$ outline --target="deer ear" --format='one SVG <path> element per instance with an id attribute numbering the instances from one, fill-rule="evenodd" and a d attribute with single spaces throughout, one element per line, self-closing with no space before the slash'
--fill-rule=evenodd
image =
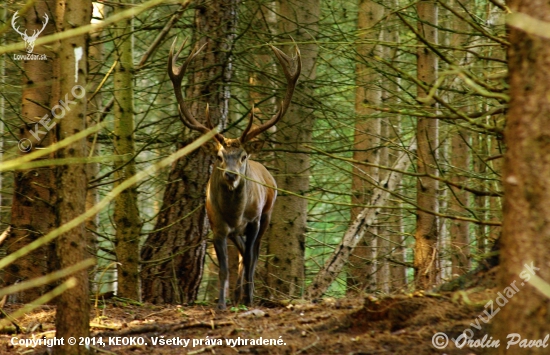
<path id="1" fill-rule="evenodd" d="M 251 140 L 253 141 L 246 142 L 244 145 L 244 149 L 245 149 L 247 153 L 251 154 L 252 153 L 256 153 L 260 151 L 263 148 L 264 142 L 263 140 Z"/>
<path id="2" fill-rule="evenodd" d="M 202 145 L 202 147 L 207 153 L 211 154 L 216 155 L 219 147 L 219 143 L 214 141 L 208 141 Z"/>

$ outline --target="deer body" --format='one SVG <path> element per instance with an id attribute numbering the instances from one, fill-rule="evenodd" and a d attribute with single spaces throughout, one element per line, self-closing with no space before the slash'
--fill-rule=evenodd
<path id="1" fill-rule="evenodd" d="M 263 165 L 249 159 L 251 154 L 262 149 L 263 142 L 254 138 L 277 123 L 284 115 L 289 106 L 294 89 L 301 70 L 301 62 L 298 48 L 296 48 L 296 57 L 291 58 L 278 49 L 272 46 L 274 52 L 282 66 L 288 84 L 285 97 L 279 110 L 270 120 L 252 130 L 253 115 L 240 138 L 234 139 L 226 138 L 221 134 L 217 134 L 214 141 L 207 144 L 217 159 L 208 183 L 206 194 L 206 210 L 214 236 L 213 241 L 219 264 L 219 274 L 220 288 L 217 308 L 222 310 L 226 308 L 226 294 L 228 287 L 228 263 L 227 238 L 231 239 L 236 245 L 242 260 L 239 269 L 239 277 L 235 294 L 234 303 L 240 303 L 244 292 L 244 304 L 249 305 L 253 303 L 254 273 L 258 259 L 261 239 L 269 224 L 277 193 L 275 180 Z M 190 111 L 182 97 L 181 82 L 190 61 L 201 51 L 204 46 L 188 57 L 180 68 L 174 64 L 183 47 L 174 55 L 175 40 L 169 55 L 168 72 L 173 84 L 180 111 L 180 117 L 184 125 L 191 129 L 206 133 L 212 129 L 207 108 L 206 117 L 208 127 L 199 122 Z"/>
<path id="2" fill-rule="evenodd" d="M 237 247 L 243 259 L 243 264 L 239 271 L 239 277 L 234 297 L 236 303 L 241 302 L 244 287 L 244 304 L 251 304 L 253 299 L 254 283 L 254 273 L 258 258 L 261 239 L 269 224 L 272 210 L 277 194 L 275 189 L 266 186 L 277 187 L 274 178 L 262 164 L 245 158 L 241 171 L 242 176 L 238 182 L 233 181 L 233 175 L 225 176 L 225 172 L 221 166 L 225 162 L 217 161 L 207 186 L 206 205 L 207 213 L 214 236 L 213 243 L 218 257 L 220 284 L 218 308 L 224 309 L 225 305 L 225 297 L 228 287 L 228 279 L 227 238 L 231 239 Z"/>
<path id="3" fill-rule="evenodd" d="M 228 235 L 232 233 L 243 235 L 244 229 L 248 223 L 258 222 L 259 216 L 269 216 L 277 195 L 276 190 L 262 186 L 263 185 L 276 187 L 276 183 L 274 179 L 264 166 L 257 162 L 250 160 L 248 163 L 245 175 L 247 179 L 242 179 L 241 183 L 233 190 L 219 183 L 224 179 L 221 171 L 213 171 L 207 189 L 207 198 L 206 203 L 207 213 L 214 233 L 220 235 Z"/>

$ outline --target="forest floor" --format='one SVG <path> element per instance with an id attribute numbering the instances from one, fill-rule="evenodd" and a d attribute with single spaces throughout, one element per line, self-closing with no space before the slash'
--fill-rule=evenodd
<path id="1" fill-rule="evenodd" d="M 487 349 L 479 348 L 459 348 L 451 341 L 445 349 L 437 350 L 431 342 L 436 333 L 442 332 L 455 339 L 467 328 L 473 329 L 476 339 L 480 339 L 490 331 L 491 325 L 480 321 L 480 331 L 471 325 L 482 313 L 485 304 L 496 297 L 493 268 L 485 277 L 482 283 L 477 282 L 475 287 L 460 291 L 401 295 L 382 297 L 367 296 L 363 298 L 324 299 L 317 303 L 305 302 L 294 302 L 288 305 L 264 306 L 220 312 L 215 310 L 213 306 L 182 306 L 134 305 L 115 299 L 105 301 L 100 307 L 92 308 L 91 342 L 96 354 L 139 355 L 160 354 L 396 354 L 442 354 L 457 355 L 484 354 Z M 20 334 L 0 334 L 0 354 L 49 354 L 52 350 L 42 345 L 35 348 L 12 344 L 23 339 L 53 338 L 55 334 L 55 306 L 43 306 L 17 321 L 24 333 Z M 10 313 L 22 305 L 7 305 L 3 310 Z M 168 344 L 171 340 L 180 344 Z"/>

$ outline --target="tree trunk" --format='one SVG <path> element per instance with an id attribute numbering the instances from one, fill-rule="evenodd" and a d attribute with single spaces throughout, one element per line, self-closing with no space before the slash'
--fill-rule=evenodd
<path id="1" fill-rule="evenodd" d="M 250 59 L 254 64 L 249 76 L 249 106 L 254 105 L 255 124 L 262 124 L 268 121 L 276 110 L 280 101 L 276 94 L 277 85 L 273 78 L 279 67 L 277 62 L 274 58 L 272 50 L 264 43 L 270 43 L 273 38 L 273 33 L 277 33 L 277 3 L 271 0 L 266 2 L 257 2 L 253 25 L 255 33 L 258 36 L 255 41 L 251 41 L 248 45 L 257 47 L 257 51 L 250 53 Z M 260 162 L 270 169 L 274 164 L 275 155 L 273 151 L 273 138 L 277 128 L 273 126 L 259 136 L 258 139 L 265 139 L 265 144 L 263 149 L 255 154 L 254 160 Z M 266 263 L 259 262 L 255 270 L 255 276 L 254 287 L 257 294 L 265 294 L 267 275 Z M 238 261 L 238 250 L 233 244 L 228 242 L 229 256 Z M 263 236 L 260 246 L 260 255 L 266 255 L 268 238 Z M 235 283 L 230 282 L 230 293 L 234 292 Z M 229 265 L 232 273 L 236 271 L 230 259 Z M 234 277 L 230 273 L 230 281 Z"/>
<path id="2" fill-rule="evenodd" d="M 105 47 L 103 42 L 99 40 L 104 32 L 102 28 L 100 31 L 90 33 L 90 42 L 95 44 L 89 46 L 88 53 L 88 68 L 89 72 L 88 79 L 88 103 L 87 110 L 89 114 L 87 116 L 87 128 L 101 121 L 101 112 L 103 108 L 102 101 L 103 95 L 99 92 L 95 93 L 103 78 L 102 69 L 104 65 L 104 54 Z M 98 213 L 86 221 L 86 230 L 90 255 L 95 258 L 98 254 L 99 246 L 97 234 L 100 221 Z M 88 186 L 86 200 L 86 210 L 89 210 L 99 202 L 99 192 L 98 187 Z M 99 156 L 101 149 L 96 134 L 92 139 L 87 139 L 86 156 Z M 90 273 L 90 291 L 93 292 L 102 286 L 96 283 L 96 278 L 100 273 L 105 265 L 98 262 Z M 100 163 L 90 163 L 86 165 L 87 177 L 88 181 L 92 181 L 99 176 L 100 168 Z M 105 7 L 100 5 L 103 9 L 105 12 Z"/>
<path id="3" fill-rule="evenodd" d="M 4 161 L 4 131 L 5 127 L 4 120 L 6 117 L 5 113 L 6 103 L 6 99 L 4 95 L 0 95 L 0 117 L 4 117 L 0 124 L 0 161 Z M 11 204 L 6 204 L 3 188 L 5 184 L 4 179 L 4 175 L 0 174 L 0 220 L 7 220 L 4 210 L 4 205 L 8 206 Z M 2 56 L 0 59 L 0 85 L 5 88 L 6 82 L 6 64 L 7 56 Z M 8 11 L 7 7 L 2 7 L 0 10 L 0 21 L 6 24 L 7 15 Z M 0 288 L 5 286 L 5 270 L 1 269 L 0 272 Z M 0 259 L 6 256 L 6 249 L 5 244 L 0 243 Z M 6 44 L 7 36 L 4 32 L 0 37 L 0 46 L 4 46 Z M 9 232 L 10 226 L 5 231 L 5 233 Z"/>
<path id="4" fill-rule="evenodd" d="M 381 92 L 379 88 L 380 77 L 372 66 L 370 59 L 374 55 L 380 55 L 380 49 L 375 44 L 381 35 L 380 27 L 375 27 L 384 14 L 384 8 L 380 5 L 371 0 L 360 0 L 359 5 L 357 23 L 360 44 L 357 45 L 357 52 L 355 102 L 355 123 L 353 153 L 353 160 L 375 164 L 379 164 L 381 123 L 376 110 L 365 106 L 368 105 L 381 105 Z M 364 291 L 371 292 L 376 289 L 376 268 L 375 261 L 376 257 L 377 229 L 375 225 L 370 227 L 350 258 L 348 267 L 347 286 L 348 292 L 359 292 Z M 372 198 L 374 191 L 374 185 L 379 181 L 379 168 L 362 165 L 354 165 L 352 172 L 352 192 L 351 203 L 359 206 L 351 208 L 351 220 L 355 220 L 358 214 L 363 210 L 363 206 Z"/>
<path id="5" fill-rule="evenodd" d="M 144 300 L 153 303 L 190 303 L 196 300 L 202 275 L 208 229 L 205 208 L 205 191 L 210 172 L 212 157 L 204 150 L 200 149 L 174 163 L 170 172 L 161 210 L 158 216 L 155 231 L 149 235 L 142 249 L 141 257 L 144 262 L 142 273 L 142 292 Z M 208 43 L 201 55 L 190 64 L 189 86 L 185 95 L 191 100 L 203 99 L 207 102 L 193 102 L 190 106 L 195 117 L 204 119 L 206 103 L 209 104 L 211 117 L 214 124 L 220 123 L 225 126 L 227 119 L 230 94 L 228 84 L 231 79 L 231 56 L 235 32 L 238 0 L 226 0 L 215 2 L 199 2 L 195 11 L 196 37 L 197 46 Z M 184 141 L 178 149 L 194 141 L 195 135 L 185 129 Z"/>
<path id="6" fill-rule="evenodd" d="M 407 285 L 407 279 L 405 263 L 405 254 L 406 250 L 404 242 L 404 229 L 402 203 L 397 199 L 391 199 L 389 202 L 390 209 L 386 210 L 388 216 L 384 230 L 380 234 L 389 239 L 390 243 L 389 284 L 389 292 L 397 292 L 405 289 Z M 383 136 L 386 140 L 384 145 L 388 155 L 388 162 L 381 165 L 392 166 L 397 159 L 399 150 L 398 147 L 392 145 L 390 142 L 399 142 L 401 133 L 401 115 L 392 115 L 387 118 L 385 123 L 387 131 Z M 398 105 L 401 101 L 398 94 L 401 90 L 400 78 L 396 78 L 393 82 L 384 84 L 389 89 L 383 92 L 383 102 L 387 105 Z M 382 40 L 386 42 L 399 43 L 400 23 L 388 19 L 383 27 Z M 384 59 L 396 64 L 397 52 L 397 46 L 393 47 L 382 47 Z M 397 7 L 397 0 L 390 0 L 389 7 Z"/>
<path id="7" fill-rule="evenodd" d="M 388 224 L 390 220 L 388 217 L 392 215 L 393 211 L 390 209 L 381 209 L 381 211 L 376 222 L 377 233 L 375 274 L 376 278 L 376 289 L 377 291 L 388 294 L 390 286 L 390 276 L 388 259 L 390 258 L 391 250 L 390 240 L 391 228 Z M 379 153 L 379 164 L 383 166 L 391 166 L 389 151 L 386 144 L 384 144 Z M 380 131 L 381 137 L 388 139 L 390 135 L 389 122 L 388 117 L 381 119 Z M 379 180 L 381 180 L 389 173 L 383 170 L 379 172 Z"/>
<path id="8" fill-rule="evenodd" d="M 518 333 L 522 339 L 542 340 L 547 337 L 550 314 L 548 310 L 548 299 L 528 282 L 534 274 L 549 283 L 550 277 L 548 246 L 550 242 L 550 190 L 547 185 L 550 178 L 550 98 L 548 94 L 550 90 L 550 39 L 526 32 L 522 29 L 510 26 L 508 58 L 510 91 L 511 98 L 504 136 L 507 147 L 504 162 L 503 182 L 504 188 L 504 218 L 502 228 L 501 248 L 500 289 L 518 287 L 520 291 L 507 298 L 508 303 L 500 309 L 493 323 L 496 329 L 496 339 L 501 339 L 501 343 L 508 341 L 507 336 L 512 333 Z M 522 1 L 510 0 L 509 4 L 512 14 L 532 17 L 529 22 L 539 21 L 550 22 L 550 2 L 541 0 Z M 498 349 L 498 354 L 519 353 L 524 355 L 533 354 L 547 354 L 549 349 L 542 347 L 524 348 L 520 350 L 518 344 L 508 349 L 501 345 Z"/>
<path id="9" fill-rule="evenodd" d="M 455 275 L 461 275 L 467 273 L 470 267 L 470 253 L 469 226 L 468 222 L 459 220 L 450 220 L 452 274 Z M 467 131 L 458 128 L 452 137 L 451 148 L 451 164 L 455 171 L 452 181 L 458 184 L 466 184 L 466 179 L 463 174 L 469 170 L 469 159 L 468 142 L 469 136 Z M 452 198 L 449 209 L 454 212 L 455 215 L 460 216 L 464 214 L 468 207 L 469 196 L 467 192 L 455 186 L 451 186 Z"/>
<path id="10" fill-rule="evenodd" d="M 54 172 L 51 166 L 33 169 L 16 171 L 14 175 L 15 190 L 13 195 L 11 209 L 11 228 L 10 233 L 4 243 L 7 247 L 7 254 L 12 253 L 52 230 L 55 224 L 54 193 Z M 47 54 L 48 60 L 35 60 L 21 62 L 24 72 L 21 115 L 26 124 L 19 128 L 20 148 L 22 154 L 26 154 L 28 146 L 29 151 L 52 144 L 54 133 L 45 128 L 39 121 L 45 117 L 44 124 L 52 115 L 49 110 L 52 92 L 52 85 L 53 59 L 51 50 L 43 46 L 35 46 L 33 54 Z M 38 249 L 17 260 L 5 270 L 4 285 L 10 285 L 18 281 L 24 281 L 46 274 L 54 268 L 53 245 L 49 245 Z M 45 14 L 49 19 L 47 25 L 41 36 L 52 34 L 55 30 L 53 9 L 55 1 L 38 1 L 28 10 L 23 18 L 18 19 L 18 25 L 29 33 L 42 28 Z M 9 301 L 27 303 L 39 297 L 46 290 L 47 286 L 34 288 L 11 296 Z M 51 159 L 53 154 L 42 159 Z"/>
<path id="11" fill-rule="evenodd" d="M 489 200 L 489 207 L 490 213 L 488 217 L 489 220 L 502 220 L 502 197 L 491 197 Z M 503 145 L 500 139 L 496 137 L 492 137 L 489 139 L 490 145 L 490 156 L 495 157 L 501 156 L 503 153 Z M 489 244 L 489 248 L 501 235 L 501 226 L 488 226 L 487 240 L 487 244 Z M 503 172 L 503 159 L 499 158 L 491 160 L 489 167 L 492 171 L 499 172 Z M 500 181 L 495 181 L 491 189 L 495 191 L 502 191 L 502 186 Z M 488 249 L 484 244 L 483 253 Z M 480 247 L 478 244 L 478 250 Z"/>
<path id="12" fill-rule="evenodd" d="M 458 220 L 450 220 L 450 235 L 451 239 L 450 248 L 452 266 L 451 271 L 452 275 L 462 275 L 469 271 L 470 265 L 470 251 L 469 222 Z M 452 181 L 460 185 L 464 185 L 467 181 L 466 174 L 470 169 L 469 149 L 470 145 L 470 136 L 468 131 L 457 126 L 452 127 L 451 150 L 450 158 L 452 167 Z M 460 188 L 454 186 L 450 186 L 450 192 L 451 198 L 449 202 L 449 209 L 454 215 L 463 216 L 469 207 L 469 193 Z M 467 24 L 455 16 L 451 16 L 449 26 L 452 31 L 449 37 L 449 45 L 454 48 L 461 48 L 467 45 L 473 37 L 461 33 L 461 31 Z M 453 0 L 448 5 L 458 13 L 464 13 L 463 5 L 460 0 Z M 470 55 L 465 52 L 463 55 L 457 56 L 460 64 L 467 66 L 469 61 Z M 468 114 L 470 100 L 466 100 L 464 106 L 459 109 Z M 462 90 L 464 87 L 457 87 L 457 90 Z M 484 166 L 485 162 L 477 160 Z M 452 93 L 449 102 L 453 101 Z M 482 135 L 475 135 L 479 138 L 482 139 Z"/>
<path id="13" fill-rule="evenodd" d="M 67 107 L 55 111 L 64 113 L 63 119 L 58 120 L 57 137 L 59 141 L 78 133 L 86 128 L 86 94 L 85 90 L 87 77 L 87 44 L 86 35 L 61 40 L 57 56 L 57 86 L 54 92 L 55 101 L 53 106 L 61 107 L 59 100 L 63 100 Z M 77 281 L 77 285 L 61 294 L 57 300 L 56 325 L 56 337 L 65 339 L 89 336 L 89 282 L 87 270 L 73 274 Z M 56 210 L 58 226 L 62 225 L 85 212 L 87 181 L 85 164 L 73 164 L 58 167 L 56 172 L 57 196 Z M 85 260 L 89 255 L 87 251 L 87 238 L 83 223 L 81 225 L 60 236 L 56 242 L 56 250 L 60 268 L 64 268 Z M 89 24 L 91 19 L 92 6 L 91 1 L 67 1 L 57 2 L 57 24 L 62 31 Z M 86 153 L 86 140 L 80 140 L 56 152 L 57 158 L 84 158 Z M 84 346 L 65 344 L 54 349 L 56 355 L 73 355 L 86 354 L 90 351 Z M 75 101 L 73 105 L 68 100 Z"/>
<path id="14" fill-rule="evenodd" d="M 302 145 L 311 141 L 314 118 L 314 112 L 306 99 L 314 93 L 310 82 L 316 78 L 316 64 L 318 49 L 315 37 L 318 32 L 318 23 L 320 12 L 320 0 L 308 0 L 297 3 L 286 0 L 281 0 L 279 12 L 279 39 L 288 43 L 290 35 L 299 44 L 302 57 L 302 73 L 295 92 L 293 101 L 287 113 L 277 126 L 277 148 L 285 148 L 277 152 L 274 165 L 278 173 L 275 177 L 279 188 L 302 195 L 306 195 L 309 189 L 310 161 L 308 154 L 297 152 L 306 150 Z M 302 297 L 304 276 L 305 238 L 307 227 L 307 215 L 308 207 L 307 200 L 298 196 L 288 195 L 280 190 L 275 204 L 270 227 L 267 232 L 267 253 L 274 256 L 267 260 L 267 289 L 268 297 Z M 290 53 L 289 46 L 283 46 L 283 51 Z"/>
<path id="15" fill-rule="evenodd" d="M 115 187 L 136 173 L 135 159 L 134 124 L 134 97 L 133 33 L 132 18 L 128 18 L 116 24 L 118 63 L 115 68 L 114 75 L 114 96 L 115 100 L 114 107 L 115 122 L 114 131 L 114 144 L 115 154 L 123 156 L 125 160 L 115 163 Z M 117 296 L 138 300 L 140 299 L 139 286 L 139 242 L 141 227 L 138 206 L 138 197 L 137 186 L 134 185 L 121 193 L 115 200 L 113 219 L 116 228 L 115 243 L 115 250 L 117 261 Z M 121 12 L 119 8 L 114 12 Z M 132 4 L 132 0 L 126 2 Z"/>
<path id="16" fill-rule="evenodd" d="M 473 149 L 472 160 L 473 171 L 480 176 L 486 176 L 487 172 L 487 161 L 485 160 L 488 156 L 487 148 L 488 138 L 474 133 L 472 136 L 472 145 Z M 475 233 L 474 236 L 476 241 L 477 253 L 482 254 L 486 251 L 487 237 L 487 226 L 481 224 L 474 226 Z M 473 197 L 473 206 L 477 212 L 478 218 L 484 220 L 491 219 L 487 212 L 487 196 L 481 196 L 477 195 Z M 486 187 L 480 184 L 480 189 L 484 189 Z M 501 220 L 501 218 L 494 218 L 494 220 Z M 501 167 L 499 171 L 502 171 Z"/>
<path id="17" fill-rule="evenodd" d="M 432 212 L 437 212 L 437 181 L 428 177 L 420 177 L 417 181 L 417 209 L 414 256 L 415 278 L 415 284 L 418 289 L 425 289 L 431 287 L 436 282 L 437 268 L 437 253 L 436 249 L 437 241 L 437 218 Z M 417 173 L 422 174 L 436 175 L 437 171 L 435 167 L 437 142 L 438 138 L 438 123 L 436 119 L 418 118 L 416 137 L 418 143 L 417 162 Z M 437 43 L 437 8 L 434 0 L 421 0 L 416 4 L 419 18 L 418 25 L 418 32 L 425 40 L 431 43 Z M 419 48 L 417 54 L 417 72 L 419 80 L 429 85 L 433 84 L 437 76 L 437 57 L 420 39 Z M 418 90 L 418 98 L 426 97 L 427 93 L 419 85 Z"/>

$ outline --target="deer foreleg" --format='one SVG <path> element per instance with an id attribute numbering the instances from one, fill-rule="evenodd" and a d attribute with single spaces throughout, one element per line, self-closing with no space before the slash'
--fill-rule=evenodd
<path id="1" fill-rule="evenodd" d="M 235 290 L 234 291 L 234 297 L 233 302 L 236 306 L 240 304 L 242 300 L 243 289 L 244 279 L 244 268 L 243 257 L 245 253 L 245 243 L 242 237 L 238 235 L 232 238 L 231 238 L 237 248 L 239 252 L 239 264 L 238 277 Z"/>
<path id="2" fill-rule="evenodd" d="M 220 281 L 219 295 L 217 308 L 220 310 L 226 310 L 226 293 L 229 285 L 228 280 L 228 260 L 227 243 L 227 239 L 224 237 L 219 238 L 215 237 L 213 241 L 219 265 L 219 283 Z"/>
<path id="3" fill-rule="evenodd" d="M 246 229 L 246 243 L 244 257 L 244 301 L 246 305 L 252 305 L 253 301 L 254 285 L 254 273 L 258 258 L 259 246 L 255 245 L 258 238 L 258 233 L 260 229 L 259 221 L 257 222 L 249 223 Z"/>

